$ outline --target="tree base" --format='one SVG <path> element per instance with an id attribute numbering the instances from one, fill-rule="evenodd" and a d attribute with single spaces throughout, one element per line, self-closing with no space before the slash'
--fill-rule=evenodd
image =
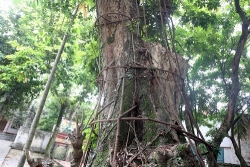
<path id="1" fill-rule="evenodd" d="M 155 148 L 151 147 L 140 148 L 136 147 L 132 148 L 133 147 L 129 147 L 117 153 L 116 160 L 116 165 L 114 166 L 124 167 L 122 166 L 133 167 L 141 167 L 139 166 L 148 167 L 199 167 L 200 165 L 198 160 L 195 156 L 194 153 L 189 145 L 190 144 L 172 144 L 168 145 L 162 145 Z M 104 154 L 100 151 L 99 156 L 97 152 L 96 162 L 100 162 L 102 158 L 102 162 L 97 166 L 113 166 L 115 162 L 108 162 L 107 160 L 110 160 L 112 155 L 108 155 L 109 157 L 103 157 L 108 154 Z"/>
<path id="2" fill-rule="evenodd" d="M 33 158 L 30 160 L 28 160 L 28 165 L 29 163 L 30 167 L 64 167 L 55 161 L 51 159 L 43 158 Z"/>

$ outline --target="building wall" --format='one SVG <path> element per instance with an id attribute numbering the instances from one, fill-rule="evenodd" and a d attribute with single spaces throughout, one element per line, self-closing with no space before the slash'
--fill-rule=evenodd
<path id="1" fill-rule="evenodd" d="M 246 162 L 247 162 L 248 166 L 250 166 L 250 131 L 248 131 L 248 134 L 245 139 L 241 140 L 241 151 L 242 155 Z M 233 164 L 240 164 L 240 163 L 236 155 L 235 156 L 235 151 L 233 145 L 231 147 L 231 160 Z M 236 143 L 237 141 L 237 136 L 236 138 Z"/>
<path id="2" fill-rule="evenodd" d="M 231 156 L 232 158 L 232 151 L 231 147 L 227 147 L 225 148 L 224 149 L 224 163 L 233 163 L 232 160 Z"/>
<path id="3" fill-rule="evenodd" d="M 232 157 L 231 159 L 232 155 L 232 148 L 231 150 L 232 145 L 231 140 L 229 138 L 225 137 L 222 142 L 220 146 L 223 150 L 224 148 L 224 163 L 232 163 Z"/>
<path id="4" fill-rule="evenodd" d="M 16 120 L 18 119 L 13 118 L 10 120 L 6 120 L 3 115 L 2 118 L 0 115 L 0 131 L 5 132 L 3 133 L 17 134 L 19 127 L 19 123 L 18 125 Z"/>
<path id="5" fill-rule="evenodd" d="M 3 117 L 5 116 L 0 116 L 0 131 L 3 131 L 4 130 L 6 125 L 8 121 Z"/>
<path id="6" fill-rule="evenodd" d="M 247 135 L 246 140 L 242 140 L 241 143 L 241 147 L 243 156 L 249 167 L 250 165 L 250 130 L 248 133 L 248 137 Z"/>
<path id="7" fill-rule="evenodd" d="M 231 141 L 229 138 L 225 137 L 223 140 L 223 141 L 220 146 L 220 147 L 224 149 L 224 163 L 239 164 L 241 164 L 240 163 L 235 153 L 235 151 Z M 250 130 L 246 133 L 248 134 L 245 139 L 242 139 L 241 142 L 241 147 L 242 155 L 245 160 L 250 167 Z M 235 138 L 237 143 L 237 135 Z"/>

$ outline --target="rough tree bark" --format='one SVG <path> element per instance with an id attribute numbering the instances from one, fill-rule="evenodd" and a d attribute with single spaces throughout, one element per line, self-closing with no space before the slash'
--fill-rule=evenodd
<path id="1" fill-rule="evenodd" d="M 103 109 L 99 116 L 99 128 L 98 145 L 96 151 L 96 157 L 92 165 L 100 167 L 104 166 L 121 167 L 126 165 L 135 167 L 140 165 L 145 166 L 200 166 L 191 151 L 190 146 L 188 145 L 178 129 L 181 129 L 180 122 L 178 116 L 178 107 L 180 103 L 180 95 L 179 90 L 182 85 L 187 69 L 187 63 L 183 58 L 170 52 L 159 43 L 155 42 L 150 43 L 144 42 L 138 33 L 131 29 L 138 13 L 137 1 L 133 0 L 96 0 L 98 17 L 97 24 L 99 28 L 99 33 L 100 40 L 103 69 L 98 80 L 104 96 Z"/>

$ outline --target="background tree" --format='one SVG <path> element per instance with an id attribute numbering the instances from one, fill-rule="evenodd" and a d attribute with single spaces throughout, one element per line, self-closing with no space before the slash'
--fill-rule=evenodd
<path id="1" fill-rule="evenodd" d="M 34 166 L 37 162 L 31 159 L 30 155 L 29 154 L 30 145 L 31 145 L 38 123 L 41 114 L 47 97 L 51 84 L 54 77 L 57 65 L 58 64 L 64 48 L 68 35 L 70 28 L 68 28 L 65 34 L 55 59 L 53 67 L 48 80 L 42 97 L 37 110 L 36 115 L 32 123 L 31 128 L 29 132 L 29 136 L 24 148 L 26 157 L 27 157 L 27 160 L 30 166 Z M 74 12 L 73 17 L 71 20 L 70 24 L 72 24 L 77 13 L 79 5 L 78 5 Z M 23 154 L 20 161 L 21 162 L 17 165 L 19 166 L 23 166 L 24 162 L 23 160 L 25 157 Z M 62 118 L 62 113 L 61 116 Z M 59 122 L 60 124 L 60 121 Z"/>
<path id="2" fill-rule="evenodd" d="M 24 9 L 27 9 L 21 12 L 25 13 L 19 21 L 23 28 L 30 33 L 27 41 L 23 37 L 22 39 L 26 42 L 13 41 L 11 46 L 17 46 L 21 48 L 21 50 L 28 51 L 42 55 L 44 59 L 40 59 L 45 62 L 45 65 L 39 64 L 46 68 L 46 72 L 52 68 L 53 64 L 51 60 L 56 55 L 57 49 L 61 49 L 59 45 L 62 39 L 60 38 L 61 34 L 65 32 L 68 28 L 72 26 L 72 23 L 67 21 L 71 19 L 71 13 L 74 2 L 65 6 L 61 4 L 60 6 L 53 4 L 52 5 L 50 2 L 37 5 L 33 3 L 29 4 L 30 6 Z M 65 51 L 62 56 L 62 62 L 56 75 L 58 76 L 58 80 L 62 80 L 64 82 L 64 86 L 68 88 L 72 85 L 81 91 L 74 91 L 73 94 L 78 94 L 78 99 L 83 99 L 87 97 L 88 93 L 90 93 L 94 90 L 94 86 L 92 78 L 95 76 L 87 74 L 88 72 L 95 73 L 94 69 L 90 67 L 92 63 L 96 63 L 91 60 L 96 56 L 90 52 L 93 52 L 96 45 L 93 41 L 94 37 L 88 38 L 88 40 L 84 41 L 80 38 L 76 36 L 80 34 L 89 35 L 87 31 L 81 31 L 80 28 L 85 29 L 80 26 L 73 26 L 70 32 L 66 36 L 72 35 L 71 40 L 68 45 L 66 45 Z M 82 11 L 79 15 L 77 22 L 77 25 L 80 25 L 82 21 L 87 21 L 84 23 L 90 23 L 83 25 L 87 27 L 91 25 L 91 19 L 87 18 L 86 20 L 83 20 L 84 12 Z M 38 80 L 39 82 L 41 77 L 46 79 L 46 75 L 40 74 Z M 78 68 L 83 66 L 89 67 L 82 71 Z M 23 56 L 27 57 L 28 52 L 24 52 Z M 70 81 L 74 79 L 77 86 Z M 84 76 L 78 75 L 83 73 L 87 73 Z M 84 57 L 85 55 L 89 55 L 91 53 L 88 58 Z M 21 24 L 24 21 L 29 24 Z M 85 42 L 89 42 L 87 46 L 85 46 Z M 19 57 L 19 55 L 15 55 L 12 57 Z M 65 10 L 58 10 L 59 7 Z M 31 137 L 34 132 L 35 127 L 32 132 Z M 40 51 L 36 49 L 41 48 L 41 53 Z M 41 68 L 37 68 L 38 72 Z M 36 117 L 36 121 L 40 117 Z M 35 54 L 34 58 L 38 57 Z M 32 22 L 36 20 L 35 24 Z M 26 26 L 30 24 L 33 26 Z M 81 45 L 78 44 L 80 40 Z M 34 61 L 34 63 L 40 63 L 35 61 Z M 20 71 L 16 70 L 15 73 Z M 84 63 L 86 61 L 89 63 Z M 84 80 L 83 84 L 81 82 Z M 51 33 L 51 35 L 47 35 Z M 33 70 L 32 68 L 29 70 Z M 31 143 L 29 139 L 30 145 Z"/>
<path id="3" fill-rule="evenodd" d="M 56 137 L 59 131 L 60 126 L 63 118 L 63 116 L 69 106 L 69 102 L 67 98 L 66 99 L 64 98 L 60 98 L 59 101 L 59 114 L 55 117 L 53 118 L 57 118 L 56 124 L 53 125 L 53 129 L 52 133 L 53 132 L 51 137 L 46 147 L 45 152 L 45 156 L 49 158 L 51 158 L 50 153 L 51 153 L 51 149 L 54 144 Z M 59 99 L 60 94 L 56 93 Z M 66 94 L 67 96 L 67 93 Z"/>
<path id="4" fill-rule="evenodd" d="M 181 17 L 182 26 L 176 30 L 176 39 L 178 42 L 177 49 L 183 54 L 188 53 L 189 55 L 190 61 L 194 60 L 190 70 L 189 81 L 190 89 L 189 90 L 193 113 L 196 117 L 199 123 L 206 122 L 207 118 L 211 118 L 215 122 L 219 122 L 220 127 L 216 133 L 212 134 L 213 138 L 212 143 L 218 147 L 230 129 L 235 116 L 235 113 L 241 110 L 243 103 L 242 103 L 249 95 L 249 87 L 247 74 L 249 63 L 249 56 L 247 56 L 246 48 L 249 42 L 247 41 L 248 37 L 249 17 L 249 9 L 244 7 L 249 3 L 236 0 L 231 2 L 223 1 L 210 1 L 206 2 L 194 1 L 184 1 L 183 6 L 184 10 Z M 187 31 L 187 28 L 192 31 Z"/>
<path id="5" fill-rule="evenodd" d="M 2 26 L 1 40 L 0 67 L 0 94 L 1 98 L 0 105 L 0 113 L 6 116 L 16 114 L 14 113 L 18 108 L 20 112 L 26 109 L 29 105 L 33 99 L 37 97 L 37 92 L 41 91 L 43 80 L 39 79 L 41 75 L 45 72 L 44 65 L 42 61 L 42 56 L 41 52 L 34 52 L 30 46 L 20 46 L 17 41 L 21 43 L 20 36 L 26 36 L 27 34 L 22 33 L 22 28 L 19 22 L 20 18 L 20 14 L 17 13 L 19 12 L 5 13 L 2 12 L 1 18 Z M 24 42 L 26 40 L 23 38 Z"/>
<path id="6" fill-rule="evenodd" d="M 55 57 L 61 41 L 61 37 L 70 25 L 68 21 L 75 2 L 73 1 L 66 5 L 64 4 L 57 5 L 46 2 L 37 4 L 24 1 L 20 2 L 16 0 L 15 8 L 8 13 L 2 13 L 1 22 L 4 23 L 2 28 L 1 41 L 4 45 L 1 45 L 1 56 L 0 89 L 1 96 L 0 107 L 2 114 L 13 114 L 17 108 L 21 111 L 27 109 L 33 99 L 37 98 L 38 94 L 42 90 L 49 71 L 52 67 L 52 62 Z M 62 69 L 67 66 L 66 77 L 69 72 L 73 81 L 78 85 L 83 87 L 81 93 L 82 98 L 86 98 L 87 94 L 95 89 L 95 77 L 97 69 L 94 65 L 95 61 L 97 44 L 92 28 L 94 20 L 92 17 L 87 17 L 87 5 L 91 6 L 94 3 L 87 2 L 82 5 L 78 15 L 70 33 L 70 40 L 63 55 L 63 64 L 58 68 Z M 68 79 L 61 77 L 66 81 Z"/>

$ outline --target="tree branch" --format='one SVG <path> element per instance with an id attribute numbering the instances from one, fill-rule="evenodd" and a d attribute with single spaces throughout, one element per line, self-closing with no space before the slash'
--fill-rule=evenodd
<path id="1" fill-rule="evenodd" d="M 242 22 L 245 22 L 247 19 L 245 13 L 240 6 L 239 1 L 240 0 L 234 0 L 235 4 L 236 11 L 239 15 L 241 19 Z"/>
<path id="2" fill-rule="evenodd" d="M 225 86 L 224 89 L 225 87 L 225 91 L 228 96 L 230 93 L 229 87 L 225 79 L 225 64 L 224 64 L 219 61 L 217 62 L 219 63 L 222 76 L 222 80 Z"/>
<path id="3" fill-rule="evenodd" d="M 219 129 L 217 134 L 214 137 L 214 144 L 215 142 L 217 146 L 219 146 L 223 139 L 226 133 L 228 132 L 232 125 L 234 118 L 236 110 L 236 103 L 238 98 L 239 90 L 240 92 L 239 72 L 239 65 L 243 50 L 245 47 L 246 42 L 248 38 L 248 32 L 249 22 L 246 17 L 246 16 L 240 7 L 239 2 L 239 0 L 234 0 L 237 13 L 239 14 L 242 20 L 242 30 L 240 38 L 238 42 L 236 51 L 233 59 L 232 64 L 231 81 L 232 81 L 230 93 L 228 102 L 228 106 L 226 115 Z"/>

